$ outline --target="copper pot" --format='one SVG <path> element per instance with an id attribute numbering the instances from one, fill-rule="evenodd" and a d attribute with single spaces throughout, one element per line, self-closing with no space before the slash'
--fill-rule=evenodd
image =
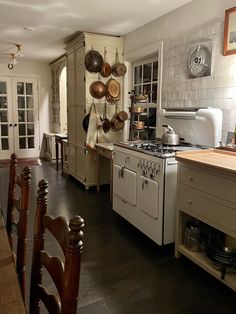
<path id="1" fill-rule="evenodd" d="M 118 112 L 118 106 L 116 103 L 116 111 L 112 118 L 110 122 L 111 124 L 111 129 L 115 131 L 118 131 L 124 128 L 124 121 L 122 121 L 119 117 L 119 113 L 121 112 Z"/>
<path id="2" fill-rule="evenodd" d="M 111 80 L 108 80 L 106 84 L 107 88 L 107 93 L 113 98 L 118 98 L 120 95 L 120 84 L 117 80 L 113 79 L 109 79 Z"/>
<path id="3" fill-rule="evenodd" d="M 111 75 L 112 71 L 111 65 L 106 61 L 106 48 L 104 48 L 104 61 L 103 61 L 100 73 L 102 77 L 109 77 Z"/>
<path id="4" fill-rule="evenodd" d="M 141 130 L 144 129 L 145 123 L 142 121 L 134 121 L 133 124 L 133 128 L 137 130 Z"/>
<path id="5" fill-rule="evenodd" d="M 103 62 L 103 58 L 101 54 L 97 51 L 92 49 L 93 50 L 88 51 L 86 55 L 85 54 L 85 59 L 84 61 L 86 69 L 90 72 L 97 73 L 101 71 L 101 69 Z"/>
<path id="6" fill-rule="evenodd" d="M 107 87 L 106 86 L 103 82 L 99 81 L 96 81 L 91 84 L 89 89 L 91 96 L 97 99 L 99 99 L 105 96 L 107 91 Z"/>
<path id="7" fill-rule="evenodd" d="M 117 116 L 113 116 L 113 117 L 110 122 L 111 126 L 111 129 L 115 131 L 118 131 L 124 128 L 124 121 L 119 121 L 121 120 L 117 119 Z"/>
<path id="8" fill-rule="evenodd" d="M 128 118 L 128 114 L 124 111 L 120 111 L 119 113 L 118 111 L 118 115 L 117 119 L 121 121 L 126 121 Z"/>
<path id="9" fill-rule="evenodd" d="M 112 74 L 116 77 L 124 76 L 126 73 L 127 69 L 125 65 L 125 64 L 119 62 L 118 55 L 118 51 L 116 48 L 116 62 L 112 67 Z"/>
<path id="10" fill-rule="evenodd" d="M 116 97 L 118 98 L 114 98 L 108 93 L 107 92 L 105 96 L 106 98 L 106 99 L 109 103 L 114 104 L 115 102 L 120 100 L 120 96 Z"/>
<path id="11" fill-rule="evenodd" d="M 129 112 L 136 113 L 143 113 L 144 111 L 144 107 L 140 106 L 136 106 L 132 107 L 129 107 Z"/>

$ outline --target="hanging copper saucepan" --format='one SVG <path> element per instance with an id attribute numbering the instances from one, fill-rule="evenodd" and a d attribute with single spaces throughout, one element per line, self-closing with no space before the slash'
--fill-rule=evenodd
<path id="1" fill-rule="evenodd" d="M 92 97 L 98 99 L 99 99 L 105 96 L 107 92 L 107 87 L 103 82 L 99 81 L 94 81 L 90 86 L 89 90 Z"/>
<path id="2" fill-rule="evenodd" d="M 106 52 L 106 47 L 104 47 L 104 57 L 100 73 L 102 77 L 109 77 L 111 75 L 112 71 L 111 65 L 107 62 L 106 58 L 107 50 Z"/>
<path id="3" fill-rule="evenodd" d="M 94 50 L 93 51 L 93 46 L 92 48 L 90 51 L 89 50 L 85 56 L 85 61 L 84 59 L 85 66 L 88 71 L 93 73 L 97 73 L 101 71 L 102 66 L 103 62 L 103 58 L 101 54 L 98 51 Z"/>
<path id="4" fill-rule="evenodd" d="M 116 77 L 124 76 L 126 73 L 127 69 L 125 65 L 125 64 L 119 62 L 118 53 L 118 49 L 116 49 L 116 62 L 112 67 L 112 74 Z"/>
<path id="5" fill-rule="evenodd" d="M 110 122 L 111 124 L 111 129 L 114 131 L 118 131 L 123 129 L 124 127 L 124 121 L 122 121 L 119 117 L 118 106 L 116 102 L 116 111 L 112 118 Z"/>

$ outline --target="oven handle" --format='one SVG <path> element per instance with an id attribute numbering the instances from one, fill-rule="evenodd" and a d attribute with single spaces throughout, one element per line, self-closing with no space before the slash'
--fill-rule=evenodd
<path id="1" fill-rule="evenodd" d="M 167 165 L 174 165 L 178 163 L 178 161 L 167 161 Z"/>

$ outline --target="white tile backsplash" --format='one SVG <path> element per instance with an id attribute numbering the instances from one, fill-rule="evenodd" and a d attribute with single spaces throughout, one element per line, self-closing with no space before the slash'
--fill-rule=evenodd
<path id="1" fill-rule="evenodd" d="M 163 70 L 162 95 L 162 107 L 201 107 L 212 106 L 223 110 L 223 128 L 222 137 L 225 142 L 228 131 L 233 131 L 236 121 L 236 55 L 227 56 L 223 56 L 223 22 L 216 21 L 206 24 L 183 35 L 176 38 L 164 41 Z M 187 73 L 188 47 L 192 44 L 199 43 L 205 40 L 209 40 L 210 37 L 212 40 L 212 76 L 190 79 L 188 78 Z"/>

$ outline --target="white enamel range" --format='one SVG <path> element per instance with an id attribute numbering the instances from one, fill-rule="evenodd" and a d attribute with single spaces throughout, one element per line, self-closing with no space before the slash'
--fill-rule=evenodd
<path id="1" fill-rule="evenodd" d="M 156 133 L 157 141 L 153 142 L 133 142 L 129 141 L 125 142 L 115 143 L 114 148 L 113 187 L 113 209 L 158 244 L 162 245 L 174 242 L 175 205 L 176 201 L 177 171 L 177 162 L 175 159 L 175 154 L 178 150 L 201 149 L 207 147 L 214 147 L 218 146 L 221 139 L 222 121 L 222 114 L 221 110 L 213 108 L 181 108 L 176 109 L 166 109 L 158 110 L 157 115 L 157 128 Z M 159 143 L 164 130 L 162 124 L 167 124 L 171 126 L 180 137 L 182 141 L 180 145 L 176 146 L 166 146 Z"/>

